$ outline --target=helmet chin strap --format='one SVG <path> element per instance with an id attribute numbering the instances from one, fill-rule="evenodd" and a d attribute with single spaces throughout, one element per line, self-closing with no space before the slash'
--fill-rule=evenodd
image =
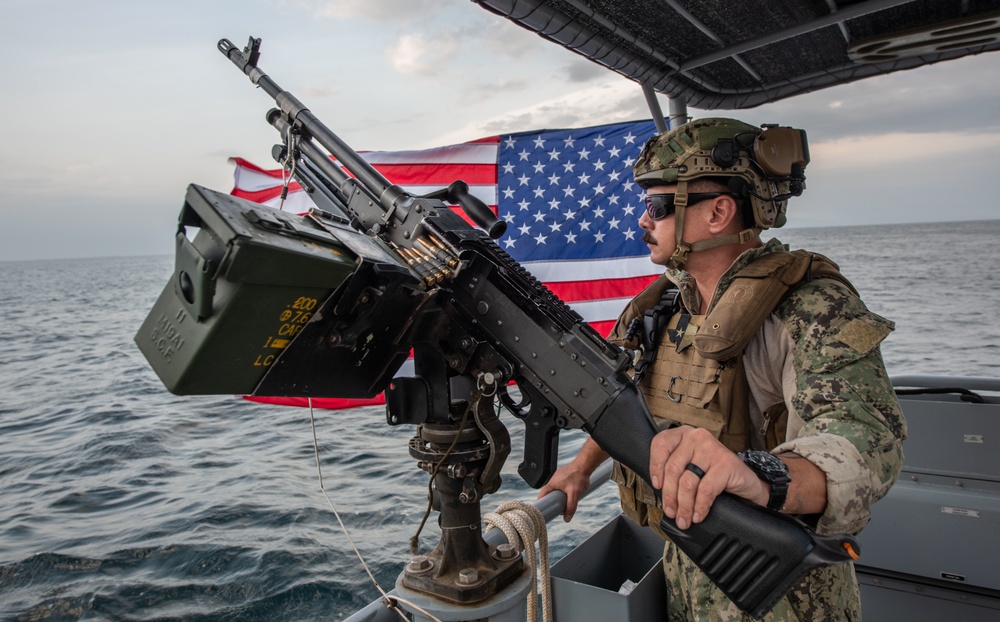
<path id="1" fill-rule="evenodd" d="M 688 196 L 687 188 L 688 184 L 687 180 L 679 180 L 674 202 L 675 212 L 675 250 L 667 262 L 667 266 L 673 269 L 679 269 L 685 264 L 691 253 L 727 245 L 741 245 L 749 242 L 758 236 L 763 229 L 757 227 L 748 228 L 737 233 L 715 238 L 711 238 L 693 243 L 683 242 L 683 234 Z"/>
<path id="2" fill-rule="evenodd" d="M 683 241 L 683 233 L 685 221 L 685 213 L 688 199 L 687 184 L 687 180 L 678 180 L 677 189 L 674 198 L 675 236 L 675 250 L 667 262 L 667 266 L 673 269 L 679 269 L 687 261 L 689 253 L 692 251 L 692 247 Z"/>

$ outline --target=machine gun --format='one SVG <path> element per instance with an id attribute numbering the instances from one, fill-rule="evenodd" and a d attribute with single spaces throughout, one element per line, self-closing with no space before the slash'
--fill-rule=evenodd
<path id="1" fill-rule="evenodd" d="M 510 435 L 495 413 L 494 398 L 525 423 L 524 458 L 517 471 L 532 487 L 540 487 L 555 470 L 560 429 L 584 429 L 605 451 L 649 482 L 650 441 L 658 431 L 629 373 L 630 356 L 609 343 L 495 243 L 506 226 L 459 181 L 430 196 L 414 196 L 384 178 L 305 107 L 258 68 L 260 39 L 251 38 L 244 51 L 223 38 L 218 49 L 278 104 L 266 116 L 284 140 L 272 153 L 320 206 L 304 216 L 292 215 L 192 185 L 180 217 L 176 271 L 135 339 L 168 388 L 178 394 L 243 393 L 255 395 L 369 397 L 385 391 L 388 423 L 419 425 L 408 451 L 434 479 L 434 505 L 441 513 L 442 540 L 421 564 L 409 564 L 401 577 L 402 585 L 459 604 L 486 600 L 522 573 L 521 561 L 487 546 L 478 531 L 481 497 L 499 488 L 499 472 L 510 450 Z M 818 536 L 800 522 L 723 493 L 703 522 L 682 531 L 667 517 L 660 526 L 744 611 L 761 617 L 812 567 L 849 560 L 858 543 L 848 535 Z M 394 377 L 411 350 L 414 355 L 415 378 Z M 468 567 L 478 570 L 475 583 L 456 579 Z M 448 206 L 458 204 L 479 227 L 472 226 Z"/>

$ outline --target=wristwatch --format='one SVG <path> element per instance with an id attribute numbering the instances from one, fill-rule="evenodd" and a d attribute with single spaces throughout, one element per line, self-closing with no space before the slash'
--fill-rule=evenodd
<path id="1" fill-rule="evenodd" d="M 770 487 L 770 496 L 766 508 L 778 511 L 784 506 L 787 496 L 789 485 L 791 481 L 787 465 L 775 455 L 765 451 L 753 450 L 747 450 L 738 454 L 742 461 L 762 480 L 768 483 Z"/>

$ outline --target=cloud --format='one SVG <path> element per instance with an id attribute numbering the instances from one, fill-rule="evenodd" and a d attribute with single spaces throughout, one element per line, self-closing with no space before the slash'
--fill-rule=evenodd
<path id="1" fill-rule="evenodd" d="M 955 159 L 974 152 L 995 153 L 1000 146 L 1000 132 L 972 134 L 957 132 L 906 133 L 893 132 L 879 135 L 857 136 L 809 144 L 812 158 L 816 162 L 823 162 L 823 167 L 828 170 L 866 168 L 878 169 L 891 162 L 895 165 L 912 165 L 923 176 L 932 176 L 933 171 L 939 167 L 943 161 Z"/>
<path id="2" fill-rule="evenodd" d="M 321 17 L 338 19 L 359 17 L 383 23 L 401 23 L 416 17 L 424 18 L 441 10 L 441 4 L 432 0 L 305 0 L 305 4 L 312 7 L 315 14 Z"/>
<path id="3" fill-rule="evenodd" d="M 570 83 L 578 83 L 587 82 L 604 77 L 608 75 L 609 70 L 595 63 L 581 58 L 570 63 L 566 67 L 563 74 Z"/>
<path id="4" fill-rule="evenodd" d="M 446 36 L 429 36 L 418 34 L 406 34 L 399 37 L 396 42 L 386 50 L 388 60 L 393 69 L 401 74 L 428 77 L 437 74 L 441 65 L 446 63 L 455 55 L 458 45 L 453 38 Z"/>
<path id="5" fill-rule="evenodd" d="M 465 35 L 474 40 L 474 44 L 480 49 L 484 56 L 491 57 L 498 55 L 518 59 L 528 59 L 535 58 L 541 53 L 548 53 L 553 46 L 534 34 L 504 19 L 494 19 L 486 21 L 476 21 L 474 25 L 466 30 Z"/>
<path id="6" fill-rule="evenodd" d="M 895 131 L 909 133 L 930 133 L 942 131 L 976 132 L 1000 128 L 1000 81 L 985 78 L 996 73 L 996 57 L 989 54 L 868 79 L 796 97 L 744 111 L 722 111 L 724 116 L 734 116 L 752 123 L 765 122 L 793 125 L 806 129 L 812 141 L 824 140 L 836 137 L 882 134 L 889 128 Z"/>
<path id="7" fill-rule="evenodd" d="M 303 85 L 299 90 L 303 97 L 314 98 L 323 98 L 333 96 L 336 92 L 334 89 L 328 86 L 318 85 Z"/>
<path id="8" fill-rule="evenodd" d="M 482 136 L 507 132 L 543 128 L 581 127 L 645 118 L 649 116 L 639 87 L 633 83 L 615 76 L 611 76 L 598 83 L 528 106 L 508 111 L 470 124 L 440 138 L 444 141 L 455 141 L 468 140 L 470 136 Z"/>

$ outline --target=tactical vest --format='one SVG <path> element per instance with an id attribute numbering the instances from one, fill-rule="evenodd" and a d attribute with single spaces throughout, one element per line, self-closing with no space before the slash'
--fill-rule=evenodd
<path id="1" fill-rule="evenodd" d="M 790 292 L 809 281 L 827 278 L 838 280 L 856 294 L 856 290 L 840 273 L 837 265 L 824 256 L 803 251 L 767 253 L 738 272 L 725 292 L 707 315 L 694 315 L 681 310 L 671 317 L 661 338 L 654 357 L 644 371 L 639 387 L 660 430 L 684 424 L 711 430 L 734 453 L 748 449 L 755 432 L 761 435 L 768 451 L 784 441 L 788 413 L 784 401 L 763 409 L 764 423 L 759 430 L 753 430 L 749 410 L 750 392 L 743 364 L 744 351 L 765 321 Z M 623 512 L 640 525 L 648 525 L 658 532 L 661 513 L 653 490 L 630 470 L 616 461 L 611 478 L 618 483 Z M 674 285 L 664 276 L 647 287 L 619 319 L 610 336 L 612 342 L 631 347 L 638 345 L 625 340 L 626 329 L 635 317 L 640 317 L 660 301 L 664 293 Z"/>

